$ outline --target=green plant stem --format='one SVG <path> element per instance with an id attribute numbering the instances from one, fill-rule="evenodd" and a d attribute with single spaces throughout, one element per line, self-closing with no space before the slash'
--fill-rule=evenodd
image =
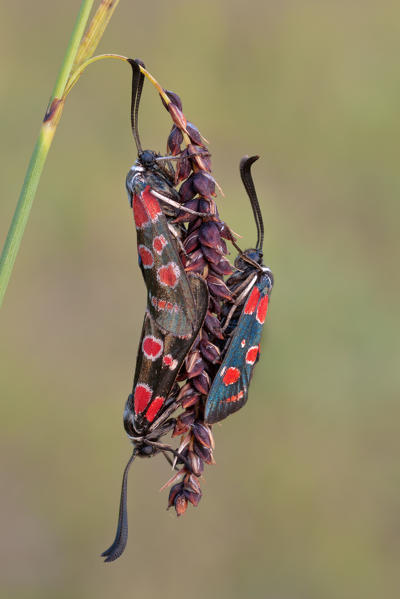
<path id="1" fill-rule="evenodd" d="M 94 0 L 82 0 L 81 6 L 74 27 L 68 47 L 50 99 L 48 110 L 33 151 L 20 195 L 3 250 L 0 261 L 0 307 L 1 307 L 24 232 L 29 216 L 33 201 L 50 146 L 63 108 L 63 102 L 56 102 L 62 98 L 80 42 L 84 33 L 89 16 Z"/>

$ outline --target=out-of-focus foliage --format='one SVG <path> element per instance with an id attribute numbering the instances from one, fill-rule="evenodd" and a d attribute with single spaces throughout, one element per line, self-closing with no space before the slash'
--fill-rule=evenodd
<path id="1" fill-rule="evenodd" d="M 124 177 L 136 154 L 129 127 L 130 71 L 126 64 L 111 61 L 95 64 L 71 93 L 47 164 L 1 314 L 0 373 L 1 522 L 0 595 L 12 599 L 140 597 L 172 599 L 178 596 L 273 599 L 372 599 L 399 596 L 399 427 L 398 232 L 400 179 L 398 165 L 400 74 L 398 66 L 400 9 L 396 2 L 239 1 L 154 1 L 150 3 L 121 1 L 99 49 L 142 58 L 163 85 L 181 94 L 185 113 L 212 143 L 214 173 L 227 195 L 220 202 L 222 216 L 243 236 L 243 247 L 255 242 L 251 213 L 239 182 L 238 161 L 245 152 L 263 156 L 253 169 L 266 223 L 265 257 L 276 277 L 262 353 L 246 408 L 215 428 L 217 465 L 206 470 L 203 502 L 180 519 L 165 511 L 166 495 L 157 490 L 170 474 L 162 458 L 135 462 L 129 487 L 130 546 L 122 559 L 109 567 L 97 556 L 111 542 L 115 524 L 121 472 L 130 450 L 122 428 L 121 413 L 131 383 L 146 295 L 137 264 L 134 227 L 124 188 Z M 0 236 L 4 240 L 47 99 L 64 52 L 79 3 L 17 0 L 3 7 L 1 22 L 1 177 Z M 140 125 L 143 145 L 163 151 L 170 123 L 153 89 L 146 85 Z"/>

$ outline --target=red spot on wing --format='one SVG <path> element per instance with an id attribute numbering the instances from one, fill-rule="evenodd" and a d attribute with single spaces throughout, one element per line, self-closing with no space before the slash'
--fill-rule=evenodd
<path id="1" fill-rule="evenodd" d="M 249 315 L 253 314 L 256 308 L 260 296 L 260 292 L 258 288 L 254 287 L 245 305 L 244 312 L 244 314 L 248 314 Z"/>
<path id="2" fill-rule="evenodd" d="M 152 390 L 146 383 L 140 383 L 136 385 L 134 393 L 134 405 L 135 413 L 139 414 L 144 411 L 148 404 L 151 398 L 152 394 Z"/>
<path id="3" fill-rule="evenodd" d="M 142 197 L 144 201 L 147 211 L 152 222 L 155 222 L 162 213 L 162 210 L 158 201 L 151 193 L 151 189 L 150 186 L 147 186 L 142 193 Z"/>
<path id="4" fill-rule="evenodd" d="M 236 395 L 233 395 L 225 400 L 227 402 L 234 402 L 238 401 L 243 398 L 244 394 L 243 390 Z"/>
<path id="5" fill-rule="evenodd" d="M 246 358 L 245 359 L 247 364 L 252 365 L 254 364 L 257 358 L 259 348 L 258 344 L 257 346 L 253 346 L 249 348 L 246 354 Z"/>
<path id="6" fill-rule="evenodd" d="M 155 337 L 151 335 L 149 335 L 143 338 L 142 347 L 144 354 L 148 359 L 155 360 L 160 356 L 163 350 L 163 340 Z"/>
<path id="7" fill-rule="evenodd" d="M 135 223 L 137 228 L 140 229 L 146 226 L 150 223 L 149 216 L 147 212 L 144 204 L 142 198 L 135 194 L 133 198 L 133 210 Z"/>
<path id="8" fill-rule="evenodd" d="M 163 357 L 163 363 L 167 366 L 172 370 L 174 370 L 177 366 L 178 363 L 176 359 L 175 360 L 171 354 L 168 354 Z"/>
<path id="9" fill-rule="evenodd" d="M 257 314 L 256 318 L 259 323 L 262 324 L 265 322 L 266 314 L 267 314 L 269 298 L 266 294 L 261 300 L 259 305 L 257 309 Z"/>
<path id="10" fill-rule="evenodd" d="M 157 297 L 153 296 L 149 292 L 149 298 L 151 302 L 151 303 L 154 307 L 155 308 L 162 311 L 167 310 L 171 312 L 173 312 L 173 311 L 177 313 L 179 312 L 179 306 L 176 304 L 172 304 L 172 303 L 162 299 L 158 299 Z"/>
<path id="11" fill-rule="evenodd" d="M 138 252 L 140 256 L 142 264 L 145 269 L 150 268 L 152 268 L 154 264 L 154 260 L 152 252 L 145 246 L 141 244 L 138 247 Z"/>
<path id="12" fill-rule="evenodd" d="M 238 368 L 234 367 L 229 367 L 226 371 L 224 375 L 222 380 L 225 385 L 230 385 L 236 382 L 240 377 L 240 371 Z"/>
<path id="13" fill-rule="evenodd" d="M 160 267 L 157 272 L 157 278 L 161 285 L 168 287 L 174 288 L 177 284 L 180 277 L 180 270 L 178 265 L 174 262 L 169 262 L 168 264 Z"/>
<path id="14" fill-rule="evenodd" d="M 168 366 L 170 366 L 172 364 L 173 360 L 173 358 L 171 354 L 168 354 L 163 357 L 163 363 Z"/>
<path id="15" fill-rule="evenodd" d="M 157 414 L 161 408 L 165 400 L 165 397 L 159 396 L 157 396 L 153 401 L 149 407 L 146 414 L 146 419 L 150 422 L 152 422 Z"/>
<path id="16" fill-rule="evenodd" d="M 167 242 L 163 234 L 158 236 L 153 239 L 153 248 L 157 253 L 157 254 L 161 255 L 164 248 L 167 244 Z"/>

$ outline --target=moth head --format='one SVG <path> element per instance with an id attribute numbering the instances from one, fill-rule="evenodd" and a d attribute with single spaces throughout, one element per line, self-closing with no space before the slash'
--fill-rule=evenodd
<path id="1" fill-rule="evenodd" d="M 159 449 L 144 442 L 142 443 L 144 444 L 138 444 L 136 445 L 137 451 L 137 455 L 141 457 L 151 457 L 157 453 L 161 452 L 160 451 Z"/>
<path id="2" fill-rule="evenodd" d="M 253 249 L 251 248 L 246 250 L 239 254 L 235 260 L 235 267 L 240 270 L 245 271 L 249 269 L 253 269 L 258 266 L 262 269 L 263 263 L 263 253 L 261 249 Z"/>
<path id="3" fill-rule="evenodd" d="M 142 152 L 141 152 L 138 157 L 138 161 L 145 169 L 150 168 L 154 166 L 156 158 L 156 154 L 150 150 L 146 150 Z"/>

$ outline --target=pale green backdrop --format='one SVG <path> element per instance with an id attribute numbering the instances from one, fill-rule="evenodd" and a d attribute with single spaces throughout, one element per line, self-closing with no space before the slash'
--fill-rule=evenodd
<path id="1" fill-rule="evenodd" d="M 98 49 L 142 58 L 161 83 L 182 95 L 185 113 L 210 141 L 215 175 L 226 193 L 220 204 L 222 216 L 244 237 L 243 246 L 254 244 L 255 234 L 251 213 L 238 179 L 238 159 L 247 152 L 263 156 L 253 169 L 266 223 L 265 257 L 276 277 L 262 353 L 246 408 L 215 429 L 217 465 L 206 469 L 202 502 L 180 519 L 165 510 L 168 493 L 157 491 L 170 474 L 162 458 L 135 463 L 129 483 L 130 538 L 127 551 L 118 562 L 105 566 L 98 555 L 113 539 L 122 469 L 131 451 L 121 425 L 123 405 L 130 388 L 146 295 L 137 264 L 135 233 L 124 187 L 125 174 L 136 157 L 129 126 L 130 69 L 125 64 L 111 61 L 93 65 L 70 96 L 48 160 L 0 318 L 1 457 L 0 592 L 5 599 L 201 598 L 222 599 L 393 599 L 399 596 L 400 523 L 399 428 L 399 205 L 400 9 L 397 2 L 358 2 L 229 0 L 121 2 Z M 0 26 L 1 93 L 0 240 L 4 240 L 39 125 L 77 13 L 79 1 L 17 0 L 2 3 Z M 141 134 L 144 145 L 162 152 L 171 123 L 153 90 L 146 86 L 141 114 Z"/>

